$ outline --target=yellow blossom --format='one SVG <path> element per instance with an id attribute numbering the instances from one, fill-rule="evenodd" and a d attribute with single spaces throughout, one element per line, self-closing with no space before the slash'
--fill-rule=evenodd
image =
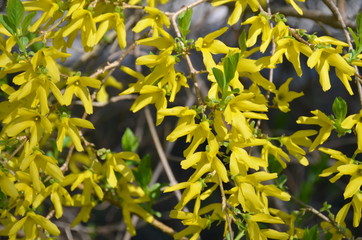
<path id="1" fill-rule="evenodd" d="M 244 12 L 247 6 L 250 6 L 253 12 L 258 11 L 259 9 L 260 4 L 259 4 L 258 0 L 214 0 L 212 3 L 213 6 L 218 6 L 231 2 L 235 2 L 235 5 L 234 10 L 231 14 L 228 20 L 228 24 L 231 25 L 235 24 L 240 18 L 242 13 Z"/>
<path id="2" fill-rule="evenodd" d="M 342 128 L 349 129 L 355 127 L 356 133 L 357 133 L 357 137 L 358 151 L 361 152 L 362 152 L 362 109 L 359 113 L 355 114 L 353 114 L 344 119 L 341 125 Z"/>
<path id="3" fill-rule="evenodd" d="M 63 144 L 65 137 L 68 136 L 71 138 L 76 150 L 80 152 L 84 150 L 82 145 L 81 143 L 81 139 L 78 128 L 83 128 L 94 129 L 94 127 L 92 123 L 84 119 L 76 118 L 69 118 L 64 116 L 63 118 L 62 116 L 58 127 L 58 134 L 56 142 L 57 147 L 60 152 L 62 152 Z"/>
<path id="4" fill-rule="evenodd" d="M 299 146 L 311 147 L 310 146 L 312 143 L 308 136 L 314 135 L 318 132 L 314 130 L 301 130 L 294 133 L 290 136 L 282 136 L 280 142 L 284 145 L 285 145 L 289 153 L 296 157 L 301 164 L 305 166 L 309 165 L 309 163 L 306 157 L 305 156 L 306 152 Z"/>
<path id="5" fill-rule="evenodd" d="M 298 124 L 307 124 L 318 125 L 322 127 L 319 131 L 319 133 L 308 150 L 313 151 L 318 145 L 322 144 L 327 140 L 331 133 L 334 127 L 333 124 L 334 124 L 324 113 L 319 110 L 315 110 L 310 112 L 315 116 L 311 117 L 307 117 L 303 116 L 304 117 L 299 117 L 297 121 Z"/>
<path id="6" fill-rule="evenodd" d="M 324 170 L 319 176 L 325 177 L 329 176 L 334 173 L 338 173 L 329 181 L 334 182 L 344 175 L 350 175 L 351 177 L 349 183 L 348 183 L 344 192 L 344 198 L 350 198 L 360 190 L 362 183 L 362 166 L 354 163 L 354 161 L 346 156 L 340 152 L 332 149 L 324 148 L 320 148 L 319 150 L 328 154 L 333 158 L 338 160 L 333 166 Z"/>
<path id="7" fill-rule="evenodd" d="M 131 111 L 136 112 L 140 110 L 146 106 L 150 104 L 155 104 L 155 106 L 158 111 L 162 109 L 165 109 L 167 105 L 166 94 L 165 90 L 155 86 L 146 85 L 140 90 L 140 95 L 133 104 L 130 109 Z M 157 125 L 161 123 L 164 117 L 163 116 L 158 114 L 157 117 L 157 121 L 156 123 Z"/>
<path id="8" fill-rule="evenodd" d="M 70 35 L 72 39 L 74 37 L 73 36 L 77 34 L 78 30 L 81 30 L 82 34 L 81 36 L 81 40 L 82 44 L 86 50 L 90 50 L 97 42 L 96 43 L 97 38 L 96 33 L 96 25 L 94 20 L 90 11 L 83 9 L 77 9 L 71 16 L 71 20 L 66 26 L 62 27 L 59 33 L 60 36 L 55 36 L 58 38 L 64 38 L 69 36 Z"/>
<path id="9" fill-rule="evenodd" d="M 117 13 L 106 13 L 98 16 L 93 19 L 94 23 L 100 23 L 97 29 L 95 34 L 96 36 L 95 43 L 98 43 L 107 31 L 113 27 L 116 32 L 118 40 L 118 43 L 121 49 L 125 48 L 127 43 L 126 40 L 126 30 L 124 24 L 124 19 Z"/>
<path id="10" fill-rule="evenodd" d="M 286 2 L 290 4 L 300 15 L 303 15 L 303 11 L 302 10 L 295 2 L 295 0 L 286 0 Z M 305 0 L 304 0 L 298 0 L 296 1 L 305 2 Z"/>
<path id="11" fill-rule="evenodd" d="M 73 204 L 73 200 L 67 190 L 64 188 L 58 183 L 54 183 L 48 186 L 39 194 L 35 196 L 35 199 L 33 203 L 33 207 L 37 208 L 49 195 L 50 199 L 53 204 L 55 210 L 55 214 L 56 218 L 60 218 L 63 214 L 63 204 L 68 206 L 72 206 Z"/>
<path id="12" fill-rule="evenodd" d="M 261 14 L 257 15 L 259 16 L 255 16 L 248 18 L 244 23 L 243 21 L 242 25 L 248 24 L 252 24 L 248 32 L 248 38 L 246 42 L 246 47 L 250 47 L 254 46 L 257 40 L 257 37 L 261 34 L 262 34 L 260 50 L 260 51 L 264 53 L 269 45 L 271 41 L 272 37 L 272 30 L 270 26 L 270 24 L 266 16 Z"/>
<path id="13" fill-rule="evenodd" d="M 283 38 L 277 41 L 277 47 L 274 54 L 273 55 L 270 59 L 270 67 L 274 66 L 274 64 L 278 63 L 282 63 L 283 59 L 282 55 L 284 54 L 288 61 L 292 63 L 294 68 L 299 76 L 303 75 L 302 74 L 302 70 L 300 64 L 300 52 L 309 57 L 312 53 L 312 50 L 306 45 L 292 38 L 286 37 L 288 38 Z"/>
<path id="14" fill-rule="evenodd" d="M 333 47 L 325 48 L 321 48 L 316 50 L 310 55 L 308 60 L 307 65 L 311 68 L 315 67 L 320 76 L 320 83 L 322 87 L 323 91 L 329 90 L 331 86 L 330 82 L 329 73 L 330 65 L 335 67 L 336 74 L 347 90 L 353 96 L 353 92 L 349 83 L 351 80 L 351 76 L 355 74 L 355 69 L 346 62 L 346 61 L 340 54 L 342 50 L 341 46 L 337 46 L 337 48 L 331 48 Z"/>
<path id="15" fill-rule="evenodd" d="M 293 78 L 288 78 L 280 87 L 278 90 L 274 90 L 275 95 L 274 101 L 282 112 L 286 112 L 290 111 L 289 106 L 289 102 L 290 102 L 296 98 L 303 96 L 304 94 L 303 92 L 297 93 L 299 92 L 289 91 L 289 85 L 292 79 Z"/>
<path id="16" fill-rule="evenodd" d="M 362 204 L 362 194 L 359 190 L 359 192 L 356 192 L 351 201 L 343 206 L 339 211 L 336 216 L 336 222 L 340 224 L 343 224 L 346 217 L 351 206 L 353 207 L 353 213 L 354 211 L 353 218 L 353 225 L 356 229 L 359 225 L 361 220 Z"/>
<path id="17" fill-rule="evenodd" d="M 145 16 L 144 18 L 137 22 L 136 26 L 132 29 L 134 32 L 138 33 L 142 31 L 148 27 L 151 27 L 153 30 L 153 36 L 158 36 L 159 32 L 159 29 L 162 29 L 165 24 L 166 28 L 170 26 L 170 21 L 166 15 L 160 10 L 156 8 L 147 6 L 143 9 L 150 15 Z"/>
<path id="18" fill-rule="evenodd" d="M 203 38 L 198 38 L 195 44 L 197 50 L 202 52 L 204 65 L 205 65 L 207 70 L 212 73 L 212 68 L 216 66 L 216 65 L 213 59 L 212 54 L 226 54 L 230 52 L 231 51 L 235 51 L 239 50 L 235 48 L 231 48 L 225 45 L 222 41 L 214 39 L 220 36 L 228 30 L 228 29 L 229 28 L 225 27 L 223 28 L 218 30 L 214 32 L 210 33 Z"/>
<path id="19" fill-rule="evenodd" d="M 6 134 L 10 137 L 14 137 L 21 133 L 27 129 L 29 129 L 30 137 L 30 148 L 37 146 L 40 141 L 42 137 L 45 133 L 51 133 L 52 129 L 52 126 L 49 120 L 46 116 L 40 114 L 37 111 L 24 108 L 19 108 L 14 114 L 10 115 L 3 120 L 3 123 L 6 123 L 7 125 L 3 130 L 5 134 Z"/>
<path id="20" fill-rule="evenodd" d="M 68 105 L 67 106 L 71 104 L 73 95 L 76 95 L 82 102 L 84 106 L 86 113 L 91 114 L 93 113 L 93 108 L 92 101 L 89 90 L 87 87 L 98 88 L 101 86 L 101 82 L 98 80 L 93 78 L 82 76 L 73 76 L 68 78 L 66 82 L 67 86 L 65 91 L 64 93 L 64 97 L 65 105 Z"/>

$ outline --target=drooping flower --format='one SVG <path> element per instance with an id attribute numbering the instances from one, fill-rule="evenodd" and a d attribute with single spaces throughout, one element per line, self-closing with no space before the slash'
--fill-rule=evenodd
<path id="1" fill-rule="evenodd" d="M 260 5 L 258 1 L 259 0 L 214 0 L 212 3 L 213 6 L 218 6 L 231 2 L 235 2 L 235 5 L 234 10 L 231 14 L 228 20 L 228 24 L 231 25 L 235 24 L 240 18 L 242 13 L 244 12 L 247 6 L 250 6 L 253 12 L 258 11 Z"/>
<path id="2" fill-rule="evenodd" d="M 360 152 L 362 152 L 362 109 L 359 113 L 355 114 L 353 114 L 344 119 L 344 120 L 341 125 L 341 127 L 347 129 L 352 129 L 354 126 L 357 134 L 357 138 L 358 150 Z"/>
<path id="3" fill-rule="evenodd" d="M 298 118 L 297 123 L 300 124 L 309 124 L 322 126 L 321 127 L 317 136 L 314 140 L 312 144 L 308 150 L 313 151 L 318 145 L 322 144 L 327 140 L 331 133 L 334 127 L 334 122 L 327 117 L 324 113 L 319 110 L 315 110 L 310 112 L 315 116 L 311 117 L 307 117 L 303 116 Z"/>
<path id="4" fill-rule="evenodd" d="M 280 87 L 278 90 L 274 90 L 275 96 L 274 101 L 282 112 L 286 112 L 290 111 L 289 106 L 289 102 L 290 102 L 296 98 L 303 96 L 304 94 L 303 92 L 299 92 L 289 91 L 289 85 L 292 79 L 293 78 L 288 78 Z"/>

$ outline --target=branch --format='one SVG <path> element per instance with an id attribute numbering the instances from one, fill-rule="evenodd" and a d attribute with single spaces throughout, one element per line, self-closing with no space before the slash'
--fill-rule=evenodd
<path id="1" fill-rule="evenodd" d="M 343 28 L 344 34 L 350 50 L 353 50 L 353 47 L 350 35 L 348 30 L 347 29 L 345 22 L 338 8 L 332 0 L 323 0 L 323 1 L 332 12 L 336 18 L 337 18 L 339 23 L 340 23 Z M 354 79 L 357 85 L 357 89 L 359 94 L 360 102 L 361 107 L 362 105 L 362 87 L 358 77 Z M 360 75 L 359 70 L 357 66 L 354 66 L 355 70 L 357 75 Z"/>
<path id="2" fill-rule="evenodd" d="M 292 195 L 292 199 L 297 203 L 303 207 L 305 208 L 305 210 L 309 211 L 317 216 L 323 220 L 327 222 L 331 223 L 334 228 L 347 239 L 351 239 L 350 238 L 346 233 L 339 225 L 339 224 L 329 217 L 328 217 L 313 207 L 305 203 L 297 198 L 293 196 Z"/>
<path id="3" fill-rule="evenodd" d="M 181 13 L 186 11 L 187 9 L 192 8 L 200 4 L 209 1 L 207 0 L 199 0 L 189 5 L 185 6 L 176 12 L 172 13 L 166 13 L 164 14 L 169 15 L 177 37 L 181 38 L 182 36 L 177 23 L 177 18 Z M 185 58 L 190 72 L 191 78 L 193 82 L 195 88 L 195 92 L 198 100 L 198 105 L 203 105 L 202 95 L 200 89 L 196 76 L 198 72 L 194 67 L 190 58 L 188 54 L 185 54 Z M 184 46 L 183 42 L 180 43 Z"/>
<path id="4" fill-rule="evenodd" d="M 317 22 L 320 22 L 327 25 L 331 26 L 335 28 L 343 28 L 340 22 L 336 21 L 334 16 L 329 14 L 326 14 L 318 10 L 305 9 L 301 9 L 303 10 L 303 15 L 298 14 L 292 7 L 279 7 L 281 8 L 271 9 L 272 14 L 279 13 L 284 14 L 284 15 L 293 17 L 302 18 L 313 20 Z M 347 26 L 352 28 L 355 29 L 357 25 L 353 22 L 348 21 L 346 24 Z"/>
<path id="5" fill-rule="evenodd" d="M 146 120 L 151 133 L 152 138 L 154 143 L 160 159 L 171 185 L 175 185 L 178 183 L 169 164 L 165 153 L 162 146 L 156 130 L 155 125 L 152 118 L 151 113 L 148 107 L 146 107 L 144 112 L 145 114 Z M 181 200 L 181 194 L 179 190 L 178 190 L 174 192 L 179 201 Z"/>

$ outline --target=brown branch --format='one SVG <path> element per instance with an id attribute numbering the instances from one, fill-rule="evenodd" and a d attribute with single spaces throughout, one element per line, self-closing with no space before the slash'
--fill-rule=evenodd
<path id="1" fill-rule="evenodd" d="M 280 13 L 286 16 L 301 18 L 309 19 L 318 22 L 331 26 L 335 28 L 342 28 L 342 26 L 340 22 L 336 21 L 334 16 L 329 14 L 326 14 L 318 10 L 306 9 L 302 9 L 303 11 L 303 15 L 298 14 L 292 7 L 278 7 L 280 8 L 271 9 L 272 14 L 279 13 Z M 353 22 L 348 21 L 346 24 L 348 28 L 349 27 L 350 27 L 354 29 L 356 28 L 356 24 Z"/>
<path id="2" fill-rule="evenodd" d="M 156 148 L 158 154 L 164 169 L 169 180 L 171 185 L 175 185 L 178 183 L 169 164 L 165 153 L 162 146 L 156 130 L 155 125 L 152 118 L 151 113 L 148 107 L 146 107 L 144 112 L 145 114 L 146 120 L 151 133 L 152 138 Z M 178 190 L 174 192 L 176 196 L 179 201 L 181 200 L 181 192 Z"/>
<path id="3" fill-rule="evenodd" d="M 177 23 L 177 18 L 181 13 L 186 11 L 186 10 L 194 7 L 200 4 L 209 1 L 207 0 L 199 0 L 189 5 L 185 6 L 179 10 L 175 12 L 171 13 L 167 13 L 167 12 L 164 14 L 168 15 L 171 20 L 174 29 L 177 37 L 181 38 L 182 36 Z M 199 105 L 203 105 L 203 100 L 199 85 L 196 77 L 198 73 L 198 72 L 194 67 L 192 63 L 191 59 L 188 54 L 185 54 L 185 58 L 188 66 L 195 90 Z M 185 43 L 181 42 L 182 46 L 183 45 Z"/>
<path id="4" fill-rule="evenodd" d="M 351 50 L 353 50 L 353 46 L 352 44 L 351 37 L 348 30 L 347 29 L 345 22 L 338 8 L 332 0 L 323 0 L 323 1 L 332 12 L 336 18 L 337 18 L 343 29 L 347 43 L 348 43 L 350 51 Z M 362 87 L 360 82 L 357 77 L 355 80 L 357 87 L 357 88 L 359 95 L 360 104 L 362 107 Z M 359 70 L 357 66 L 354 66 L 355 70 L 357 75 L 360 75 Z"/>
<path id="5" fill-rule="evenodd" d="M 219 186 L 221 194 L 222 202 L 222 209 L 225 213 L 226 219 L 227 227 L 229 231 L 229 239 L 232 240 L 234 239 L 232 227 L 231 225 L 232 221 L 230 216 L 229 215 L 228 209 L 227 200 L 225 193 L 224 186 L 223 188 L 223 183 L 221 177 L 218 175 Z"/>
<path id="6" fill-rule="evenodd" d="M 293 196 L 292 195 L 292 199 L 297 203 L 303 207 L 308 211 L 312 213 L 320 218 L 325 221 L 331 223 L 334 228 L 347 239 L 351 239 L 343 229 L 344 228 L 341 228 L 339 224 L 329 217 L 328 217 L 313 207 L 305 203 L 297 198 Z"/>

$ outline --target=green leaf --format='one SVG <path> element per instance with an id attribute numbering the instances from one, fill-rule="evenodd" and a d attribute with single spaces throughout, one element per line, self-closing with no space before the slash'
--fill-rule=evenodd
<path id="1" fill-rule="evenodd" d="M 125 132 L 122 137 L 121 141 L 122 143 L 122 147 L 124 151 L 129 151 L 133 152 L 137 150 L 139 143 L 138 144 L 138 139 L 134 134 L 131 129 L 127 128 Z"/>
<path id="2" fill-rule="evenodd" d="M 223 59 L 224 73 L 226 82 L 226 86 L 227 88 L 230 82 L 233 78 L 235 74 L 236 70 L 240 55 L 239 53 L 235 53 L 237 54 L 229 55 L 229 54 Z"/>
<path id="3" fill-rule="evenodd" d="M 33 19 L 36 14 L 36 12 L 32 12 L 28 14 L 24 19 L 21 25 L 22 31 L 23 35 L 24 34 L 28 31 L 27 30 Z"/>
<path id="4" fill-rule="evenodd" d="M 13 36 L 16 31 L 16 29 L 15 25 L 14 25 L 9 21 L 8 17 L 4 15 L 0 15 L 0 24 L 2 24 L 8 32 Z"/>
<path id="5" fill-rule="evenodd" d="M 10 22 L 15 26 L 19 26 L 23 19 L 25 10 L 23 5 L 21 1 L 19 0 L 8 0 L 7 5 L 7 14 Z"/>
<path id="6" fill-rule="evenodd" d="M 245 52 L 247 48 L 246 43 L 247 38 L 246 37 L 246 31 L 244 30 L 243 29 L 240 35 L 239 34 L 238 43 L 239 47 L 241 51 L 241 53 Z"/>
<path id="7" fill-rule="evenodd" d="M 362 13 L 359 13 L 356 18 L 357 30 L 357 32 L 360 38 L 362 38 Z"/>
<path id="8" fill-rule="evenodd" d="M 340 97 L 337 97 L 334 101 L 332 107 L 332 109 L 337 121 L 341 121 L 340 122 L 344 120 L 347 114 L 347 105 L 344 99 Z"/>
<path id="9" fill-rule="evenodd" d="M 301 240 L 318 240 L 320 239 L 318 233 L 318 225 L 314 225 L 313 227 L 309 229 L 310 228 L 306 228 L 304 232 L 303 239 Z"/>
<path id="10" fill-rule="evenodd" d="M 19 38 L 18 42 L 19 48 L 21 52 L 26 52 L 26 47 L 29 42 L 29 39 L 27 37 L 23 36 Z"/>
<path id="11" fill-rule="evenodd" d="M 222 90 L 223 92 L 224 90 L 226 85 L 226 81 L 223 73 L 220 69 L 213 67 L 215 68 L 212 68 L 213 73 L 217 82 L 217 83 Z"/>
<path id="12" fill-rule="evenodd" d="M 269 172 L 274 173 L 278 173 L 278 174 L 282 172 L 283 171 L 283 167 L 282 166 L 279 162 L 273 155 L 269 155 L 268 158 L 268 168 Z"/>
<path id="13" fill-rule="evenodd" d="M 188 8 L 188 9 L 180 14 L 178 18 L 178 26 L 180 30 L 181 34 L 184 39 L 186 39 L 186 35 L 190 32 L 189 28 L 190 28 L 193 11 L 192 8 Z"/>
<path id="14" fill-rule="evenodd" d="M 135 177 L 137 182 L 141 188 L 147 192 L 148 192 L 148 185 L 150 182 L 152 178 L 152 177 L 151 159 L 149 155 L 145 155 L 141 160 L 138 166 L 137 171 L 134 172 Z"/>

